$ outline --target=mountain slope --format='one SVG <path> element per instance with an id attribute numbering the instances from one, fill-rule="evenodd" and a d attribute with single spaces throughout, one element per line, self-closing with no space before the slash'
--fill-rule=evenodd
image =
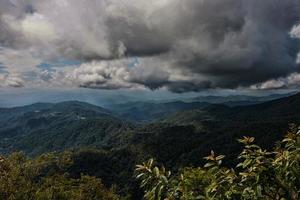
<path id="1" fill-rule="evenodd" d="M 0 116 L 0 138 L 0 152 L 5 153 L 13 151 L 23 151 L 29 154 L 37 154 L 52 151 L 58 151 L 70 148 L 75 148 L 83 146 L 105 146 L 105 140 L 112 135 L 117 134 L 125 130 L 133 128 L 131 124 L 122 121 L 110 114 L 111 112 L 100 107 L 85 103 L 79 102 L 62 102 L 64 103 L 52 104 L 36 104 L 20 108 L 2 109 Z"/>
<path id="2" fill-rule="evenodd" d="M 297 94 L 297 92 L 290 92 L 292 93 L 280 94 L 273 94 L 265 96 L 256 96 L 242 95 L 238 95 L 218 96 L 201 96 L 193 98 L 187 100 L 187 102 L 205 102 L 213 104 L 221 104 L 226 105 L 232 107 L 239 106 L 243 106 L 259 104 L 265 102 L 283 98 L 291 96 Z"/>
<path id="3" fill-rule="evenodd" d="M 112 110 L 114 113 L 122 118 L 140 122 L 147 122 L 155 120 L 160 119 L 169 115 L 180 111 L 189 110 L 206 107 L 210 105 L 209 103 L 201 103 L 195 102 L 191 103 L 187 103 L 180 101 L 173 101 L 175 102 L 161 103 L 139 102 L 133 102 L 124 104 L 112 105 L 107 107 Z"/>
<path id="4" fill-rule="evenodd" d="M 237 107 L 233 109 L 230 113 L 230 117 L 234 119 L 251 120 L 263 120 L 274 121 L 272 120 L 279 121 L 289 121 L 291 122 L 300 120 L 300 93 L 298 93 L 298 94 L 283 98 L 267 102 L 261 104 L 243 107 Z"/>
<path id="5" fill-rule="evenodd" d="M 133 176 L 134 166 L 146 160 L 150 157 L 155 157 L 159 163 L 164 163 L 168 169 L 174 169 L 175 171 L 184 166 L 195 166 L 203 164 L 203 157 L 209 154 L 212 149 L 218 154 L 223 154 L 227 155 L 224 165 L 233 166 L 237 163 L 236 158 L 241 149 L 241 145 L 235 141 L 244 136 L 255 136 L 257 144 L 267 149 L 271 148 L 273 143 L 280 139 L 287 129 L 289 122 L 300 122 L 300 94 L 289 97 L 251 106 L 230 107 L 223 105 L 217 105 L 197 103 L 190 104 L 181 102 L 148 104 L 145 108 L 143 103 L 131 104 L 115 109 L 124 109 L 125 117 L 132 107 L 142 112 L 146 111 L 146 117 L 152 117 L 154 122 L 135 126 L 116 117 L 108 110 L 88 104 L 79 102 L 67 102 L 56 104 L 38 104 L 24 108 L 6 109 L 1 109 L 1 123 L 7 126 L 0 126 L 0 153 L 7 153 L 20 150 L 30 155 L 35 155 L 45 152 L 72 149 L 74 162 L 68 171 L 72 176 L 78 176 L 82 173 L 99 177 L 109 186 L 117 182 L 121 192 L 137 195 L 136 199 L 140 199 L 135 181 L 128 181 Z M 164 115 L 168 117 L 161 119 Z"/>
<path id="6" fill-rule="evenodd" d="M 283 122 L 287 123 L 292 122 L 296 122 L 300 121 L 300 93 L 291 96 L 255 105 L 244 106 L 230 107 L 219 105 L 212 105 L 199 109 L 192 110 L 180 112 L 174 114 L 167 117 L 164 121 L 169 123 L 176 122 L 180 122 L 181 124 L 188 123 L 194 121 L 199 122 L 204 120 L 229 121 L 235 122 L 237 123 L 246 121 L 267 122 Z"/>
<path id="7" fill-rule="evenodd" d="M 215 105 L 204 103 L 186 103 L 182 102 L 160 103 L 132 103 L 116 106 L 113 112 L 100 107 L 85 103 L 73 101 L 54 104 L 35 104 L 30 106 L 7 109 L 0 109 L 0 153 L 7 153 L 13 151 L 22 151 L 32 155 L 52 151 L 59 151 L 67 149 L 84 147 L 111 148 L 132 144 L 131 138 L 140 133 L 140 129 L 122 119 L 115 117 L 112 113 L 118 114 L 124 118 L 132 120 L 135 119 L 139 122 L 152 120 L 156 128 L 157 132 L 162 133 L 161 140 L 163 140 L 164 127 L 155 120 L 174 126 L 193 126 L 197 132 L 206 133 L 213 136 L 211 143 L 215 143 L 214 138 L 218 139 L 220 136 L 235 139 L 244 135 L 253 135 L 262 141 L 267 134 L 273 132 L 274 134 L 266 137 L 273 140 L 278 139 L 287 127 L 288 123 L 295 122 L 300 122 L 300 93 L 292 96 L 256 105 L 248 106 L 230 107 L 223 105 Z M 182 138 L 186 133 L 182 131 Z"/>

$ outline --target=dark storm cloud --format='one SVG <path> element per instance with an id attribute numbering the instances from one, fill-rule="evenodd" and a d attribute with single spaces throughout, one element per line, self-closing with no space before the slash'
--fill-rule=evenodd
<path id="1" fill-rule="evenodd" d="M 30 48 L 34 54 L 47 58 L 62 56 L 68 58 L 80 59 L 86 63 L 74 72 L 74 84 L 84 87 L 115 89 L 143 86 L 153 89 L 164 87 L 174 92 L 197 91 L 209 88 L 228 88 L 247 87 L 274 79 L 283 78 L 299 71 L 299 65 L 296 61 L 300 48 L 299 38 L 290 36 L 291 30 L 300 24 L 300 0 L 163 0 L 144 1 L 138 0 L 92 0 L 88 1 L 72 0 L 33 1 L 0 0 L 0 43 L 4 46 L 16 49 Z M 128 59 L 118 60 L 124 56 L 137 57 L 141 60 L 132 67 Z M 99 60 L 98 65 L 93 62 L 87 63 L 92 60 Z"/>
<path id="2" fill-rule="evenodd" d="M 196 92 L 203 91 L 203 90 L 212 88 L 212 83 L 209 81 L 205 81 L 197 83 L 189 81 L 185 81 L 187 82 L 177 82 L 169 83 L 167 87 L 170 91 L 177 93 L 183 93 L 187 91 L 191 91 Z"/>
<path id="3" fill-rule="evenodd" d="M 299 20 L 300 8 L 299 10 L 300 1 L 283 1 L 267 0 L 265 1 L 240 1 L 239 9 L 243 15 L 232 11 L 232 5 L 227 12 L 225 6 L 225 14 L 221 16 L 222 23 L 218 24 L 208 20 L 207 23 L 212 25 L 212 30 L 216 30 L 220 34 L 215 34 L 210 30 L 208 30 L 209 38 L 212 42 L 207 45 L 212 47 L 209 51 L 201 50 L 182 54 L 181 48 L 178 50 L 179 66 L 188 66 L 189 69 L 196 73 L 211 75 L 217 78 L 215 85 L 219 87 L 228 87 L 245 86 L 270 79 L 276 77 L 285 76 L 295 71 L 299 70 L 295 62 L 297 54 L 299 50 L 299 42 L 289 37 L 289 31 Z M 212 6 L 209 13 L 213 13 L 215 7 Z M 234 22 L 234 16 L 241 19 Z M 237 6 L 237 1 L 230 1 Z M 211 14 L 212 18 L 216 19 L 215 14 Z M 225 19 L 228 19 L 226 24 Z"/>

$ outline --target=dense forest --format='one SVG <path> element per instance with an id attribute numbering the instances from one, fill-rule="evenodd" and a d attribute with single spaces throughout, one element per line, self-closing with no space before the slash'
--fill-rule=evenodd
<path id="1" fill-rule="evenodd" d="M 239 164 L 233 168 L 224 167 L 221 162 L 225 159 L 225 155 L 217 155 L 213 150 L 209 156 L 205 157 L 206 163 L 203 167 L 186 167 L 179 169 L 173 174 L 162 166 L 158 167 L 154 165 L 153 159 L 140 165 L 136 165 L 136 178 L 141 182 L 139 186 L 145 190 L 144 198 L 149 200 L 178 199 L 188 200 L 189 199 L 203 199 L 207 200 L 220 199 L 264 199 L 277 200 L 287 199 L 296 200 L 300 198 L 300 128 L 295 125 L 290 125 L 290 129 L 283 140 L 275 145 L 273 151 L 267 151 L 258 146 L 253 143 L 255 139 L 252 137 L 244 137 L 238 141 L 244 145 L 244 149 L 238 156 Z M 23 153 L 14 153 L 7 157 L 1 157 L 0 162 L 0 199 L 15 199 L 19 200 L 32 199 L 65 199 L 96 200 L 103 199 L 107 200 L 128 199 L 138 194 L 131 193 L 121 197 L 117 192 L 115 187 L 111 185 L 110 189 L 103 185 L 101 179 L 87 175 L 83 172 L 79 173 L 81 165 L 78 162 L 78 154 L 70 152 L 65 152 L 58 154 L 51 153 L 42 155 L 34 159 L 28 159 Z M 93 156 L 87 157 L 83 152 L 81 159 L 87 159 L 91 169 L 93 168 Z M 101 152 L 93 152 L 97 155 Z M 135 192 L 139 194 L 137 187 Z M 127 178 L 128 183 L 135 180 L 129 181 Z M 108 168 L 113 166 L 105 166 Z"/>
<path id="2" fill-rule="evenodd" d="M 244 137 L 238 141 L 243 144 L 244 148 L 238 157 L 239 162 L 236 167 L 230 168 L 222 166 L 222 162 L 225 157 L 224 155 L 217 155 L 213 150 L 209 156 L 205 157 L 206 163 L 203 167 L 184 168 L 174 175 L 163 167 L 159 167 L 155 166 L 152 159 L 142 164 L 136 166 L 136 176 L 141 182 L 141 186 L 145 191 L 144 198 L 149 200 L 174 199 L 181 199 L 185 200 L 192 199 L 218 200 L 231 199 L 256 200 L 254 199 L 275 200 L 280 200 L 284 199 L 297 200 L 300 198 L 300 127 L 291 124 L 290 129 L 283 140 L 275 145 L 273 151 L 267 151 L 254 144 L 255 137 Z"/>

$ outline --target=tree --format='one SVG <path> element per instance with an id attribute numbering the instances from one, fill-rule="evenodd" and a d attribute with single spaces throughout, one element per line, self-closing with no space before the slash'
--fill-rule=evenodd
<path id="1" fill-rule="evenodd" d="M 15 200 L 103 200 L 115 200 L 120 198 L 111 190 L 108 190 L 102 183 L 100 179 L 93 177 L 82 175 L 80 178 L 76 179 L 71 178 L 64 170 L 71 164 L 70 153 L 66 152 L 59 156 L 52 154 L 44 154 L 35 159 L 27 159 L 23 153 L 15 153 L 6 158 L 0 156 L 0 199 Z"/>
<path id="2" fill-rule="evenodd" d="M 274 151 L 270 152 L 262 149 L 258 146 L 254 144 L 254 138 L 250 137 L 245 137 L 238 141 L 244 145 L 244 149 L 238 158 L 240 162 L 235 169 L 230 169 L 222 166 L 223 155 L 216 155 L 212 150 L 210 155 L 206 157 L 207 163 L 204 167 L 192 168 L 184 168 L 176 175 L 171 176 L 171 172 L 167 171 L 164 167 L 160 168 L 154 165 L 153 159 L 140 165 L 136 165 L 136 176 L 141 182 L 141 186 L 145 192 L 144 198 L 148 200 L 192 200 L 196 199 L 215 200 L 232 199 L 253 200 L 280 200 L 287 199 L 296 200 L 300 198 L 300 127 L 291 124 L 290 129 L 283 140 L 275 145 Z"/>

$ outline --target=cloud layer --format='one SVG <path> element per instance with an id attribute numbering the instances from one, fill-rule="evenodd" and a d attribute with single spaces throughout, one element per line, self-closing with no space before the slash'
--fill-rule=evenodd
<path id="1" fill-rule="evenodd" d="M 280 85 L 275 80 L 288 79 L 298 73 L 300 61 L 300 0 L 294 0 L 179 0 L 154 0 L 150 1 L 132 0 L 53 0 L 49 1 L 31 0 L 26 1 L 18 0 L 0 0 L 0 46 L 4 49 L 0 53 L 0 63 L 6 67 L 6 75 L 2 73 L 0 80 L 8 80 L 18 76 L 22 81 L 21 86 L 29 82 L 28 72 L 35 74 L 31 79 L 39 79 L 38 82 L 59 83 L 65 85 L 107 89 L 132 88 L 147 88 L 152 89 L 165 88 L 174 92 L 198 91 L 209 88 L 227 88 L 250 87 L 258 89 L 268 87 L 262 85 Z M 75 60 L 80 60 L 83 64 L 73 69 L 57 68 L 55 72 L 37 69 L 35 62 L 50 61 L 61 58 Z M 31 57 L 32 66 L 21 66 L 9 63 L 7 57 L 1 54 L 14 51 L 24 56 L 12 60 L 22 61 L 26 58 Z"/>

